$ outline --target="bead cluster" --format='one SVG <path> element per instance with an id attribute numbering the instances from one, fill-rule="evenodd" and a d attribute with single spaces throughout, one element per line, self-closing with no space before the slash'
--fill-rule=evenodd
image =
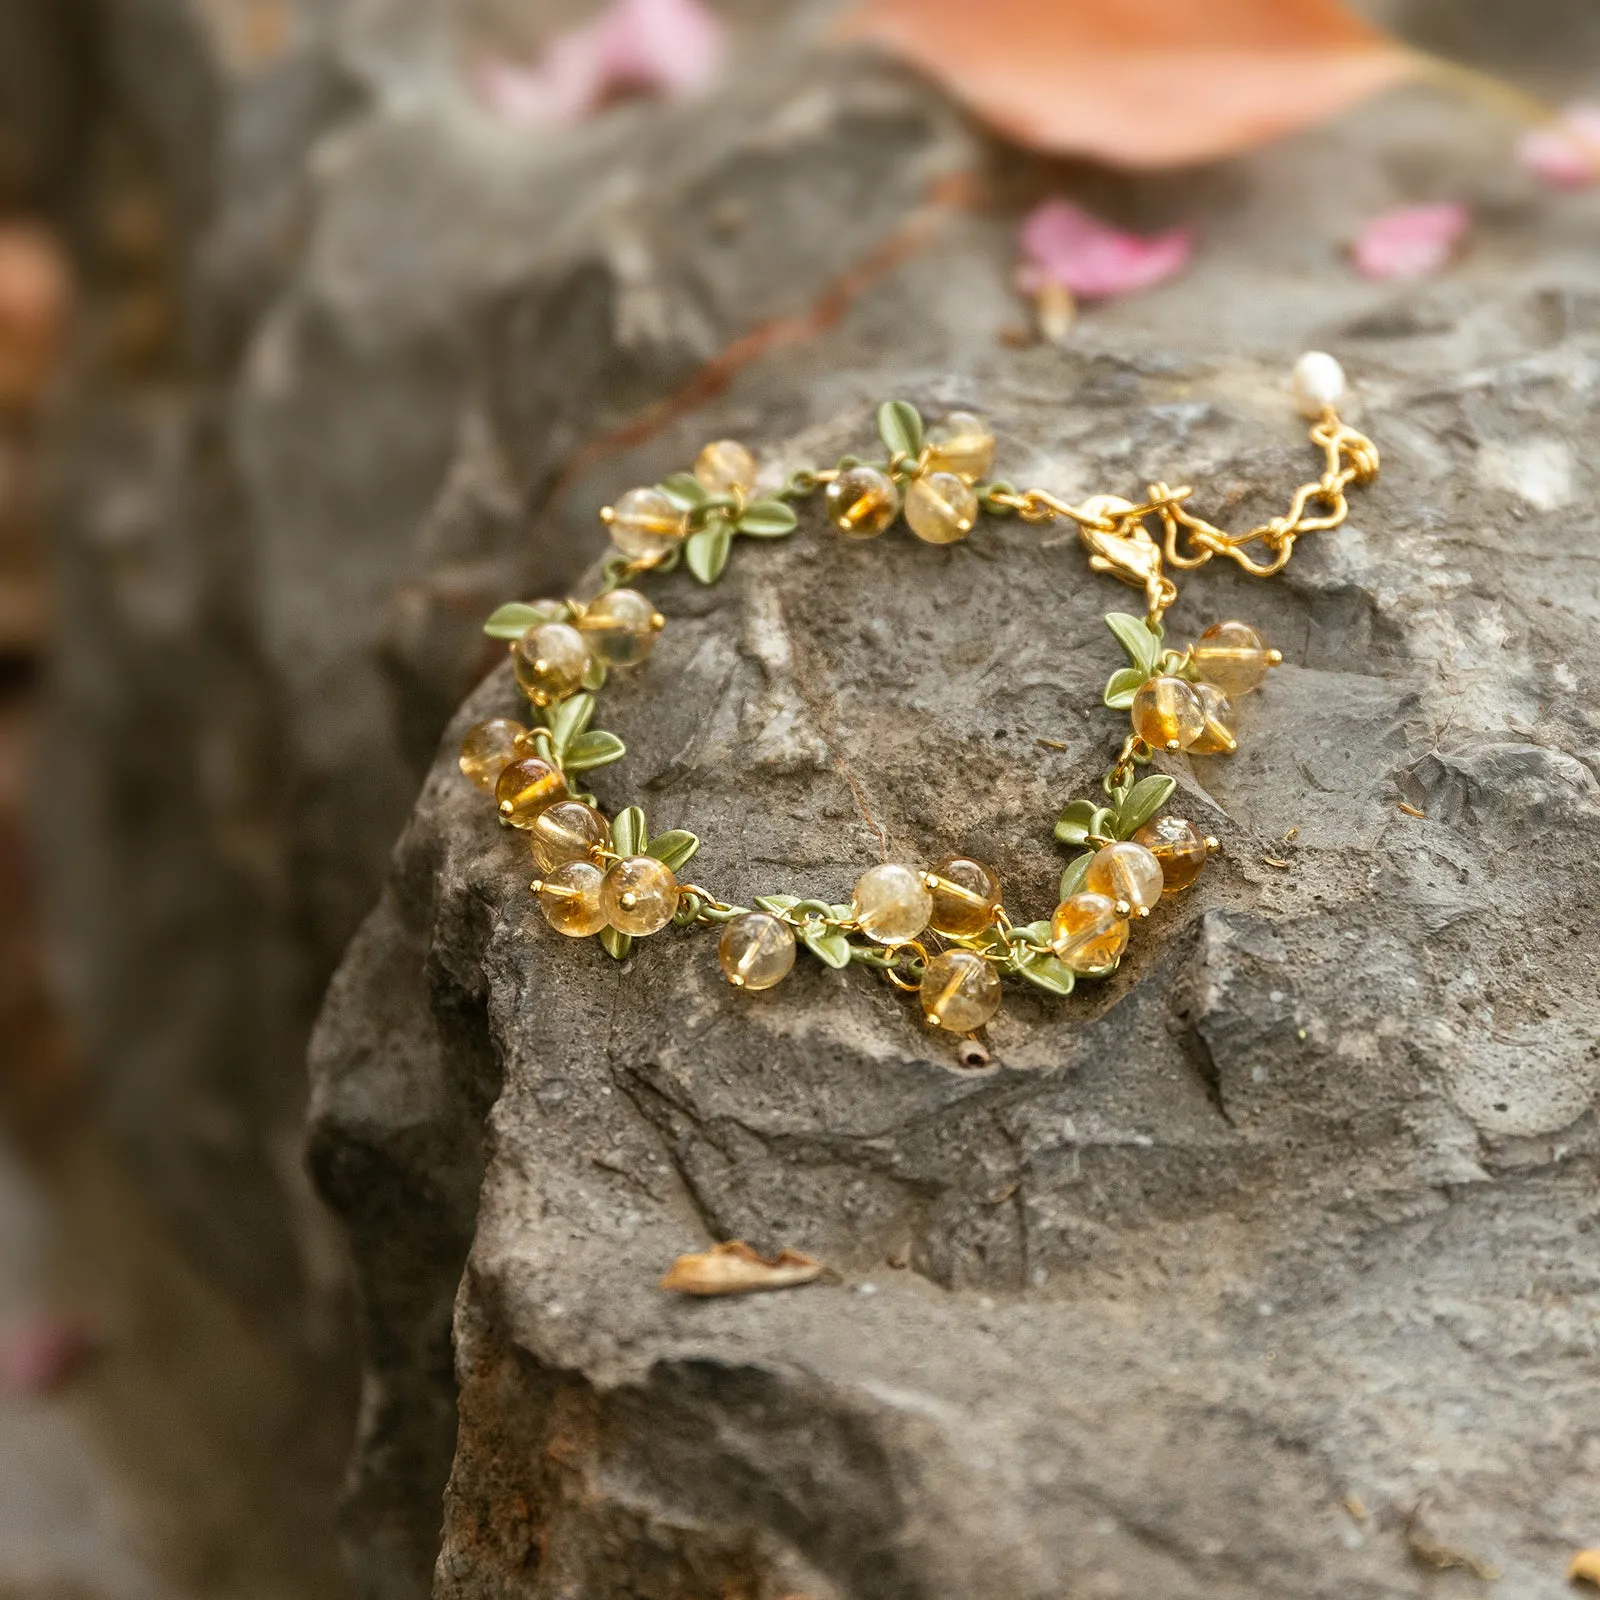
<path id="1" fill-rule="evenodd" d="M 1128 946 L 1131 925 L 1195 881 L 1218 842 L 1163 809 L 1176 786 L 1168 774 L 1138 773 L 1157 753 L 1228 754 L 1235 748 L 1234 701 L 1257 688 L 1281 658 L 1244 622 L 1220 622 L 1182 651 L 1167 647 L 1161 616 L 1177 593 L 1145 518 L 1160 521 L 1170 564 L 1191 568 L 1220 553 L 1261 574 L 1281 568 L 1297 534 L 1342 520 L 1344 486 L 1377 472 L 1377 451 L 1332 411 L 1344 380 L 1331 356 L 1309 355 L 1295 368 L 1295 392 L 1330 463 L 1321 481 L 1300 491 L 1293 514 L 1231 539 L 1182 507 L 1189 490 L 1155 485 L 1142 506 L 1103 495 L 1074 508 L 1045 493 L 983 481 L 993 466 L 994 435 L 975 415 L 955 411 L 931 432 L 907 402 L 886 402 L 877 417 L 887 459 L 844 458 L 834 470 L 802 470 L 769 496 L 757 496 L 758 465 L 747 447 L 724 439 L 705 446 L 692 470 L 628 492 L 601 514 L 616 547 L 596 598 L 502 606 L 485 630 L 509 643 L 515 676 L 533 711 L 532 725 L 497 717 L 471 728 L 460 749 L 462 774 L 493 796 L 502 824 L 526 832 L 539 874 L 531 886 L 547 924 L 569 938 L 598 937 L 615 958 L 670 924 L 720 926 L 718 964 L 733 987 L 768 990 L 792 972 L 800 946 L 833 968 L 864 964 L 917 996 L 928 1025 L 963 1035 L 982 1027 L 999 1011 L 1006 976 L 1059 995 L 1116 969 Z M 735 536 L 783 537 L 798 524 L 791 504 L 821 489 L 831 525 L 846 539 L 878 537 L 902 514 L 916 538 L 942 545 L 967 537 L 981 512 L 1075 520 L 1093 566 L 1146 591 L 1146 616 L 1113 612 L 1105 619 L 1130 659 L 1106 684 L 1105 704 L 1129 713 L 1131 729 L 1096 798 L 1069 801 L 1055 825 L 1056 839 L 1080 852 L 1062 872 L 1057 905 L 1049 919 L 1018 925 L 1006 911 L 996 873 L 979 860 L 950 855 L 924 870 L 891 861 L 865 870 L 844 905 L 784 894 L 760 895 L 750 907 L 731 905 L 677 876 L 700 843 L 683 829 L 651 836 L 643 811 L 629 806 L 609 819 L 577 780 L 626 754 L 621 739 L 590 724 L 608 672 L 646 661 L 664 621 L 630 579 L 683 562 L 703 584 L 720 578 Z M 1265 562 L 1238 553 L 1253 539 L 1269 545 Z M 1316 521 L 1305 514 L 1314 498 L 1333 508 Z"/>

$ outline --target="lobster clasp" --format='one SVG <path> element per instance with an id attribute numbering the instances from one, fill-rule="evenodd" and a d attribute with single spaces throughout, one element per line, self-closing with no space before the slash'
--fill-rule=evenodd
<path id="1" fill-rule="evenodd" d="M 1116 496 L 1102 495 L 1088 500 L 1081 510 L 1116 524 L 1111 530 L 1081 522 L 1078 526 L 1079 537 L 1088 554 L 1090 567 L 1145 592 L 1149 617 L 1155 621 L 1176 597 L 1176 587 L 1162 572 L 1162 550 L 1138 517 L 1125 517 L 1137 509 L 1131 503 Z"/>

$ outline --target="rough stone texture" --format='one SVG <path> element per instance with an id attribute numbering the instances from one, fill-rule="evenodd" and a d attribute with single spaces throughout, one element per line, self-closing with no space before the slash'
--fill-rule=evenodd
<path id="1" fill-rule="evenodd" d="M 733 995 L 705 935 L 661 935 L 626 968 L 547 933 L 527 892 L 526 852 L 452 770 L 452 743 L 473 719 L 514 706 L 503 670 L 477 690 L 452 724 L 397 853 L 388 889 L 334 981 L 314 1048 L 314 1165 L 353 1240 L 371 1352 L 350 1529 L 371 1594 L 423 1593 L 444 1461 L 454 1456 L 434 1593 L 468 1597 L 1420 1596 L 1475 1592 L 1473 1579 L 1427 1566 L 1427 1546 L 1456 1546 L 1505 1570 L 1507 1594 L 1554 1600 L 1570 1548 L 1591 1541 L 1600 1449 L 1581 1402 L 1596 1379 L 1594 869 L 1597 835 L 1592 474 L 1585 461 L 1600 385 L 1600 284 L 1584 254 L 1595 203 L 1540 200 L 1505 173 L 1498 133 L 1471 115 L 1409 97 L 1193 183 L 1211 245 L 1182 285 L 1093 314 L 1070 351 L 1005 352 L 1007 224 L 958 218 L 829 332 L 748 372 L 726 396 L 589 484 L 592 501 L 736 430 L 778 470 L 865 443 L 875 398 L 973 404 L 996 420 L 1005 475 L 1074 493 L 1183 480 L 1235 524 L 1277 508 L 1311 461 L 1283 393 L 1288 361 L 1310 343 L 1345 355 L 1386 468 L 1344 532 L 1306 540 L 1286 577 L 1260 585 L 1214 569 L 1187 580 L 1175 631 L 1239 613 L 1283 645 L 1289 663 L 1249 705 L 1236 759 L 1176 764 L 1184 811 L 1226 843 L 1199 887 L 1144 928 L 1118 978 L 1060 1005 L 1017 995 L 990 1031 L 996 1069 L 969 1077 L 886 987 L 808 964 L 768 996 Z M 1086 572 L 1074 540 L 988 523 L 962 548 L 830 542 L 812 509 L 793 542 L 742 547 L 717 590 L 663 581 L 670 627 L 648 669 L 606 691 L 603 716 L 631 749 L 595 786 L 705 840 L 693 874 L 729 898 L 799 886 L 837 899 L 879 851 L 844 771 L 900 857 L 967 847 L 998 865 L 1016 910 L 1043 915 L 1060 862 L 1048 834 L 1058 804 L 1099 776 L 1120 732 L 1097 695 L 1120 655 L 1098 618 L 1130 595 Z M 1401 290 L 1357 283 L 1337 262 L 1351 219 L 1398 198 L 1463 189 L 1486 205 L 1472 257 L 1438 286 Z M 654 1287 L 673 1255 L 728 1236 L 815 1251 L 838 1279 L 777 1297 L 685 1304 Z M 1158 184 L 1111 200 L 1159 216 L 1174 196 Z M 453 1298 L 460 1427 L 452 1403 L 447 1312 Z"/>

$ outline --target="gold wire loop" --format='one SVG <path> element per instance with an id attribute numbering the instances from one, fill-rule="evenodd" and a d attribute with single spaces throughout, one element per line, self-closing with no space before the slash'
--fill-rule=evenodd
<path id="1" fill-rule="evenodd" d="M 905 951 L 913 951 L 926 967 L 931 958 L 927 950 L 920 941 L 913 939 L 893 947 L 892 952 L 897 964 L 901 953 Z M 884 976 L 892 985 L 904 991 L 917 991 L 921 983 L 900 976 L 895 966 L 886 965 L 882 969 Z"/>

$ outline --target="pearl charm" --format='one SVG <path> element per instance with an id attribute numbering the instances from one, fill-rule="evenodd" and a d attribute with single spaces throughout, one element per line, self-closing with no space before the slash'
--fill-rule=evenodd
<path id="1" fill-rule="evenodd" d="M 1308 351 L 1299 358 L 1293 369 L 1292 386 L 1295 402 L 1302 415 L 1311 420 L 1317 420 L 1327 411 L 1338 406 L 1345 399 L 1347 384 L 1343 368 L 1336 358 L 1324 352 Z"/>

